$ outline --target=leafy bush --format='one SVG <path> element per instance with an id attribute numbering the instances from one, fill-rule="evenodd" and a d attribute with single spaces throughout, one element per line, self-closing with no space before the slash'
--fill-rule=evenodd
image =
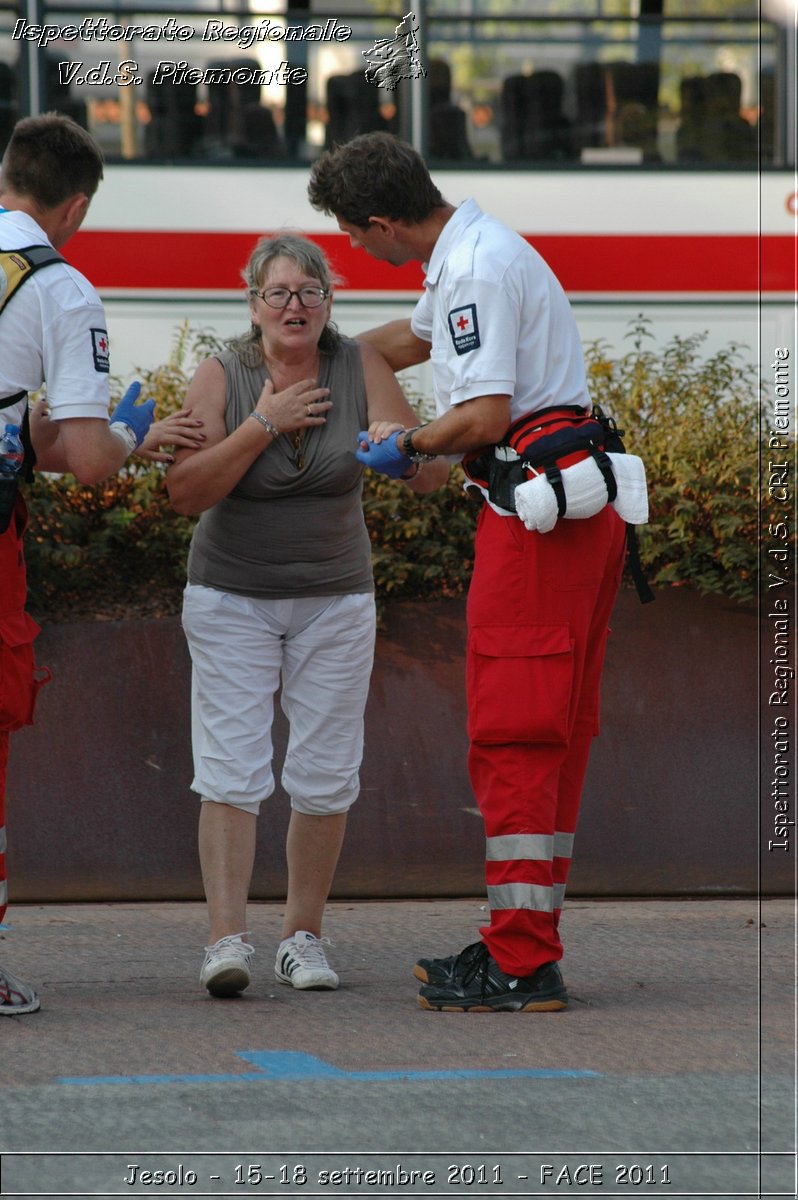
<path id="1" fill-rule="evenodd" d="M 154 617 L 178 612 L 185 579 L 185 561 L 194 521 L 174 513 L 169 503 L 160 466 L 131 459 L 132 464 L 102 483 L 82 486 L 71 475 L 55 476 L 39 475 L 26 496 L 31 519 L 25 545 L 30 610 L 39 620 L 114 619 L 134 614 Z M 212 348 L 212 339 L 200 332 L 190 344 L 188 328 L 180 329 L 170 361 L 154 370 L 139 372 L 143 396 L 155 397 L 159 417 L 180 409 L 195 363 Z M 120 397 L 124 389 L 114 380 L 114 388 Z"/>
<path id="2" fill-rule="evenodd" d="M 40 620 L 117 619 L 134 614 L 151 618 L 178 612 L 192 523 L 172 511 L 157 467 L 126 470 L 102 484 L 82 487 L 70 476 L 40 478 L 27 500 L 31 518 L 25 549 L 28 571 L 29 609 Z"/>
<path id="3" fill-rule="evenodd" d="M 733 345 L 703 359 L 700 352 L 707 334 L 673 338 L 661 351 L 646 345 L 652 338 L 650 323 L 640 316 L 631 326 L 632 350 L 613 362 L 602 343 L 592 343 L 585 352 L 593 401 L 616 419 L 628 452 L 639 454 L 645 462 L 649 487 L 650 523 L 639 529 L 641 560 L 652 584 L 690 586 L 703 593 L 713 593 L 748 602 L 756 597 L 760 522 L 759 493 L 760 386 L 754 366 L 748 365 Z"/>
<path id="4" fill-rule="evenodd" d="M 652 584 L 685 585 L 748 602 L 755 597 L 760 516 L 758 501 L 758 387 L 755 375 L 732 346 L 703 360 L 700 353 L 705 337 L 675 338 L 661 351 L 650 347 L 650 323 L 639 317 L 630 330 L 632 350 L 614 361 L 600 342 L 588 346 L 586 357 L 593 398 L 624 430 L 627 449 L 645 458 L 650 490 L 651 523 L 639 530 L 642 561 Z M 169 504 L 160 467 L 137 464 L 101 484 L 83 488 L 71 477 L 40 477 L 28 495 L 31 523 L 26 545 L 31 611 L 41 619 L 110 619 L 129 615 L 160 616 L 179 611 L 193 520 L 174 513 Z M 459 468 L 453 468 L 447 487 L 420 499 L 398 482 L 366 472 L 364 508 L 371 539 L 378 601 L 454 596 L 466 589 L 472 566 L 475 508 L 463 495 Z M 219 345 L 212 335 L 180 329 L 169 364 L 141 374 L 143 394 L 155 396 L 160 416 L 180 408 L 195 364 Z M 411 402 L 423 413 L 425 403 L 411 394 Z"/>
<path id="5" fill-rule="evenodd" d="M 429 495 L 417 497 L 399 482 L 367 472 L 364 487 L 364 512 L 372 543 L 372 557 L 377 601 L 405 599 L 431 599 L 458 595 L 466 590 L 473 565 L 473 543 L 475 524 L 475 507 L 464 496 L 460 468 L 452 468 L 446 486 Z"/>

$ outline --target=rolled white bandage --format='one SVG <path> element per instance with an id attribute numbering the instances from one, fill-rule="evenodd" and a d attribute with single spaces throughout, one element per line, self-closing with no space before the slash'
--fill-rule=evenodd
<path id="1" fill-rule="evenodd" d="M 137 438 L 133 429 L 125 423 L 116 421 L 109 424 L 109 430 L 113 434 L 126 446 L 128 455 L 134 452 L 137 446 Z"/>
<path id="2" fill-rule="evenodd" d="M 649 510 L 645 467 L 641 458 L 635 455 L 610 453 L 610 455 L 617 484 L 617 495 L 613 505 L 618 513 L 625 522 L 635 525 L 646 524 L 649 519 Z"/>
<path id="3" fill-rule="evenodd" d="M 544 533 L 554 528 L 558 518 L 558 508 L 556 495 L 545 475 L 539 475 L 515 488 L 516 512 L 528 530 Z"/>
<path id="4" fill-rule="evenodd" d="M 565 519 L 587 519 L 602 510 L 608 502 L 607 486 L 598 464 L 591 456 L 561 471 L 566 503 Z M 610 453 L 609 457 L 617 486 L 617 493 L 613 506 L 624 521 L 634 525 L 648 522 L 648 498 L 644 464 L 637 455 Z M 546 533 L 555 527 L 558 517 L 557 496 L 544 473 L 520 485 L 515 490 L 516 511 L 528 530 Z"/>
<path id="5" fill-rule="evenodd" d="M 590 457 L 561 471 L 561 475 L 566 501 L 565 517 L 572 519 L 585 519 L 596 514 L 608 503 L 608 491 L 603 475 L 594 459 Z M 558 518 L 557 497 L 546 475 L 541 474 L 515 488 L 516 511 L 528 530 L 545 533 L 554 528 Z"/>

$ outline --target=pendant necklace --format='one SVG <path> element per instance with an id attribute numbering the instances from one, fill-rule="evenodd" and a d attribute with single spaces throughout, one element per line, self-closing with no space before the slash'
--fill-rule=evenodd
<path id="1" fill-rule="evenodd" d="M 302 448 L 304 439 L 305 429 L 304 427 L 294 434 L 292 441 L 294 452 L 293 456 L 295 465 L 298 470 L 302 470 L 305 465 L 304 453 Z"/>

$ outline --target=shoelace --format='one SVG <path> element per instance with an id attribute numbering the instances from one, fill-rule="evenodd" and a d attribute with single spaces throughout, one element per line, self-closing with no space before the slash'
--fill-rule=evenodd
<path id="1" fill-rule="evenodd" d="M 465 948 L 458 956 L 455 974 L 457 974 L 457 966 L 462 965 L 462 980 L 464 987 L 479 975 L 482 994 L 484 997 L 489 969 L 489 954 L 487 946 L 483 941 Z"/>
<path id="2" fill-rule="evenodd" d="M 323 947 L 333 945 L 328 937 L 323 937 L 301 942 L 293 942 L 289 949 L 299 957 L 307 966 L 319 966 L 324 967 L 328 966 Z"/>
<path id="3" fill-rule="evenodd" d="M 247 957 L 254 953 L 254 947 L 243 940 L 246 937 L 251 936 L 247 933 L 232 935 L 226 935 L 213 945 L 205 947 L 206 952 L 214 951 L 218 952 L 228 948 L 240 949 Z"/>
<path id="4" fill-rule="evenodd" d="M 4 974 L 0 973 L 0 1005 L 11 1007 L 18 1003 L 28 1003 L 29 997 L 19 990 L 11 985 L 10 981 Z"/>

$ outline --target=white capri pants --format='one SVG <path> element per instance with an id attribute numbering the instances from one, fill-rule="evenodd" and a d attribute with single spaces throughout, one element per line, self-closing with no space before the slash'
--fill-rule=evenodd
<path id="1" fill-rule="evenodd" d="M 357 797 L 363 748 L 364 716 L 374 652 L 376 619 L 373 593 L 274 600 L 255 599 L 189 583 L 185 591 L 182 620 L 192 659 L 192 739 L 195 775 L 191 787 L 204 799 L 259 813 L 260 803 L 274 792 L 272 727 L 275 695 L 282 682 L 281 705 L 289 723 L 289 738 L 281 781 L 296 811 L 319 816 L 347 811 Z"/>

